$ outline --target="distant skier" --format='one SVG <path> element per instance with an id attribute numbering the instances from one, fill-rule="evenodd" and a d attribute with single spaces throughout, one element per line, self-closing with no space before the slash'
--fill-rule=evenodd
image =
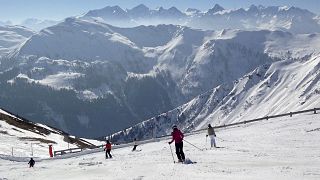
<path id="1" fill-rule="evenodd" d="M 134 138 L 133 144 L 134 142 L 134 146 L 132 150 L 132 151 L 136 151 L 137 146 L 138 146 L 136 138 Z"/>
<path id="2" fill-rule="evenodd" d="M 177 157 L 179 162 L 184 162 L 185 160 L 185 156 L 183 150 L 183 140 L 184 136 L 182 132 L 178 129 L 176 125 L 175 124 L 172 128 L 173 130 L 172 134 L 171 132 L 172 140 L 169 142 L 167 143 L 171 144 L 174 140 L 175 142 L 176 151 Z"/>
<path id="3" fill-rule="evenodd" d="M 216 135 L 214 130 L 212 126 L 210 125 L 212 124 L 208 124 L 207 133 L 206 137 L 209 136 L 211 141 L 210 140 L 211 144 L 211 149 L 214 145 L 215 148 L 217 148 L 215 140 Z"/>
<path id="4" fill-rule="evenodd" d="M 28 163 L 29 164 L 29 168 L 34 167 L 35 161 L 33 159 L 32 157 Z"/>
<path id="5" fill-rule="evenodd" d="M 111 144 L 109 140 L 108 139 L 104 149 L 106 152 L 106 159 L 108 159 L 108 154 L 110 158 L 112 158 L 111 151 L 112 147 L 111 149 Z"/>

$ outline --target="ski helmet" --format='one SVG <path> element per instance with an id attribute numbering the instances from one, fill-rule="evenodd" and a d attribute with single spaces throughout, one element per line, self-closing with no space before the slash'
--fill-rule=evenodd
<path id="1" fill-rule="evenodd" d="M 177 127 L 177 125 L 173 125 L 172 128 L 172 129 L 176 129 Z"/>

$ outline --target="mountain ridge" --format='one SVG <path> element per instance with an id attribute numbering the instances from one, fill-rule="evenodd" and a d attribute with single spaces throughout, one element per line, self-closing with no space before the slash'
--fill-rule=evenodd
<path id="1" fill-rule="evenodd" d="M 109 6 L 101 9 L 93 10 L 96 13 L 90 13 L 93 11 L 90 11 L 81 18 L 89 19 L 91 18 L 101 20 L 113 25 L 124 27 L 131 27 L 141 25 L 170 24 L 185 25 L 194 28 L 217 30 L 228 28 L 248 30 L 268 29 L 275 30 L 280 30 L 282 29 L 291 32 L 300 34 L 314 32 L 320 32 L 320 28 L 319 21 L 315 20 L 317 15 L 307 10 L 292 6 L 291 7 L 283 6 L 268 6 L 268 7 L 252 5 L 245 9 L 241 8 L 228 10 L 217 4 L 213 7 L 204 12 L 195 9 L 184 12 L 182 12 L 175 7 L 173 7 L 166 9 L 162 7 L 153 10 L 142 4 L 141 4 L 131 9 L 122 10 L 118 5 L 117 7 Z M 121 12 L 119 16 L 115 12 Z M 107 18 L 106 14 L 110 14 Z"/>
<path id="2" fill-rule="evenodd" d="M 319 39 L 319 33 L 315 32 L 308 34 L 298 34 L 285 31 L 227 29 L 219 30 L 202 30 L 180 25 L 173 25 L 141 26 L 130 28 L 117 27 L 98 20 L 75 18 L 69 18 L 54 26 L 47 28 L 32 36 L 11 52 L 10 56 L 1 58 L 1 102 L 6 102 L 5 107 L 36 121 L 45 123 L 76 135 L 91 137 L 99 137 L 135 124 L 163 113 L 189 102 L 199 95 L 217 87 L 224 87 L 226 95 L 234 87 L 233 82 L 246 77 L 256 69 L 261 69 L 266 64 L 274 64 L 278 62 L 308 61 L 320 52 Z M 195 104 L 196 112 L 201 112 L 201 117 L 209 117 L 211 110 L 206 113 L 199 107 L 203 105 L 213 108 L 205 103 Z M 234 103 L 235 107 L 246 102 L 238 100 L 245 96 L 247 89 L 241 88 L 241 97 L 229 101 Z M 217 114 L 232 113 L 233 106 L 226 104 Z M 205 120 L 198 115 L 191 119 L 198 123 Z M 25 107 L 23 102 L 29 102 L 31 106 Z M 306 94 L 302 96 L 311 98 L 312 94 Z M 251 7 L 251 11 L 262 7 Z M 219 10 L 214 16 L 221 15 Z M 268 8 L 271 12 L 277 8 Z M 286 72 L 278 70 L 273 77 L 280 72 Z M 227 9 L 222 11 L 228 13 Z"/>

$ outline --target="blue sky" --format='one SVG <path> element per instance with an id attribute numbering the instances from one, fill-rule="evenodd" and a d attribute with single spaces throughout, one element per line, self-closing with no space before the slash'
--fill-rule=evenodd
<path id="1" fill-rule="evenodd" d="M 203 10 L 207 10 L 217 3 L 227 9 L 234 8 L 241 8 L 239 7 L 247 8 L 252 4 L 268 6 L 281 6 L 285 5 L 290 6 L 294 6 L 309 10 L 317 14 L 320 14 L 320 0 L 0 0 L 0 21 L 12 20 L 15 24 L 27 18 L 49 19 L 58 20 L 68 17 L 82 14 L 88 11 L 88 10 L 102 8 L 109 5 L 118 5 L 124 9 L 127 8 L 131 8 L 142 3 L 151 8 L 156 8 L 161 6 L 167 8 L 175 5 L 179 10 L 184 10 L 189 7 L 196 8 Z"/>

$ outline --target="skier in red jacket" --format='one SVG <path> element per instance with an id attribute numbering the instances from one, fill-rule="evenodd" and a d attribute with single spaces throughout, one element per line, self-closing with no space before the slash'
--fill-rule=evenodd
<path id="1" fill-rule="evenodd" d="M 109 140 L 108 139 L 104 149 L 106 152 L 106 159 L 108 159 L 108 154 L 111 159 L 112 157 L 111 152 L 110 154 L 112 147 L 111 149 L 111 144 Z"/>
<path id="2" fill-rule="evenodd" d="M 174 140 L 175 142 L 175 144 L 177 157 L 180 163 L 181 162 L 185 161 L 185 156 L 183 150 L 183 140 L 184 136 L 182 132 L 178 129 L 176 125 L 175 125 L 172 127 L 173 131 L 171 134 L 172 136 L 172 140 L 169 142 L 167 143 L 171 144 Z"/>

